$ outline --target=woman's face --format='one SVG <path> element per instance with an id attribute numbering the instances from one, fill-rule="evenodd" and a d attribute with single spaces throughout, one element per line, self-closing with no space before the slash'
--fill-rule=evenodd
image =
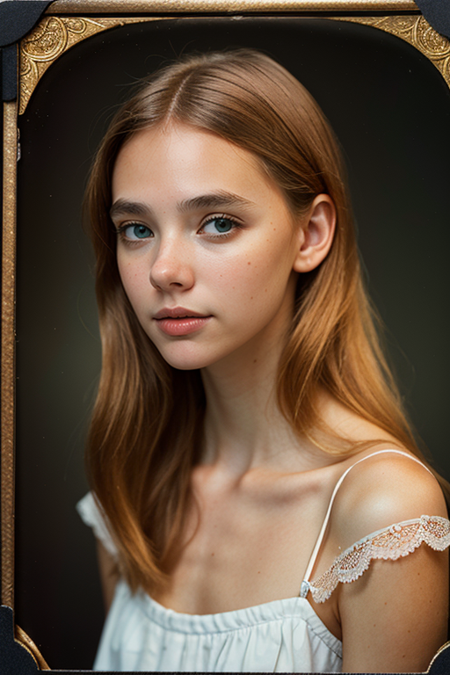
<path id="1" fill-rule="evenodd" d="M 143 329 L 169 364 L 178 369 L 204 368 L 239 356 L 253 356 L 283 341 L 292 317 L 297 273 L 292 270 L 299 246 L 298 227 L 279 189 L 263 172 L 256 158 L 250 153 L 213 134 L 180 124 L 138 132 L 123 148 L 118 155 L 113 174 L 111 217 L 118 232 L 117 262 L 124 289 Z"/>

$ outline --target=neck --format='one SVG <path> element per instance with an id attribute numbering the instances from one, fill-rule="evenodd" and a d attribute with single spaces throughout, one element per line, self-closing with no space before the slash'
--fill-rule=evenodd
<path id="1" fill-rule="evenodd" d="M 203 464 L 213 465 L 238 479 L 251 469 L 262 468 L 291 471 L 309 469 L 317 451 L 309 441 L 300 439 L 279 410 L 276 393 L 278 365 L 284 343 L 278 337 L 272 340 L 267 338 L 248 344 L 222 361 L 202 371 L 202 375 L 207 401 L 204 429 L 204 443 Z"/>

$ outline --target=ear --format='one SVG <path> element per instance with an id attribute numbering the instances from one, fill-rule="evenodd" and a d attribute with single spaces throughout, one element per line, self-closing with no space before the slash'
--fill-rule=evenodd
<path id="1" fill-rule="evenodd" d="M 308 272 L 316 268 L 325 258 L 330 250 L 334 235 L 336 222 L 336 210 L 333 200 L 326 194 L 319 194 L 315 198 L 307 215 L 302 218 L 298 226 L 299 246 L 296 258 L 294 262 L 293 269 L 297 272 L 303 273 Z"/>

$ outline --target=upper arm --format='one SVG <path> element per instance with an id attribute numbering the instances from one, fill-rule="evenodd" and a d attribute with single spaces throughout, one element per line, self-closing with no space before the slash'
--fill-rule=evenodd
<path id="1" fill-rule="evenodd" d="M 110 554 L 99 540 L 97 540 L 97 553 L 99 568 L 102 590 L 106 614 L 109 611 L 114 595 L 116 585 L 119 578 L 119 572 L 117 562 L 114 557 Z"/>
<path id="2" fill-rule="evenodd" d="M 370 569 L 357 582 L 343 585 L 341 589 L 339 605 L 342 629 L 343 653 L 343 672 L 414 672 L 426 670 L 437 649 L 446 641 L 448 603 L 448 559 L 446 553 L 434 551 L 423 545 L 411 555 L 396 561 L 373 561 Z"/>
<path id="3" fill-rule="evenodd" d="M 426 670 L 433 655 L 446 639 L 449 590 L 448 553 L 436 551 L 423 544 L 412 553 L 396 560 L 374 560 L 367 571 L 354 583 L 340 585 L 338 597 L 338 609 L 342 631 L 343 651 L 343 670 L 349 672 L 406 672 Z M 342 549 L 375 531 L 396 523 L 426 515 L 447 516 L 444 499 L 438 483 L 423 467 L 402 456 L 387 455 L 368 460 L 352 470 L 342 485 L 333 520 L 333 536 L 343 542 Z"/>

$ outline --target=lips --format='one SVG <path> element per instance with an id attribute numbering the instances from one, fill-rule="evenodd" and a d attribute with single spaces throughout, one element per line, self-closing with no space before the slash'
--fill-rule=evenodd
<path id="1" fill-rule="evenodd" d="M 195 311 L 181 307 L 177 307 L 173 308 L 164 308 L 155 314 L 153 318 L 156 320 L 160 320 L 168 318 L 190 318 L 195 317 L 206 318 L 207 315 L 204 315 Z"/>
<path id="2" fill-rule="evenodd" d="M 211 319 L 211 315 L 204 315 L 185 308 L 177 307 L 175 308 L 164 308 L 155 314 L 154 318 L 161 331 L 172 337 L 181 337 L 198 331 L 204 327 Z"/>

